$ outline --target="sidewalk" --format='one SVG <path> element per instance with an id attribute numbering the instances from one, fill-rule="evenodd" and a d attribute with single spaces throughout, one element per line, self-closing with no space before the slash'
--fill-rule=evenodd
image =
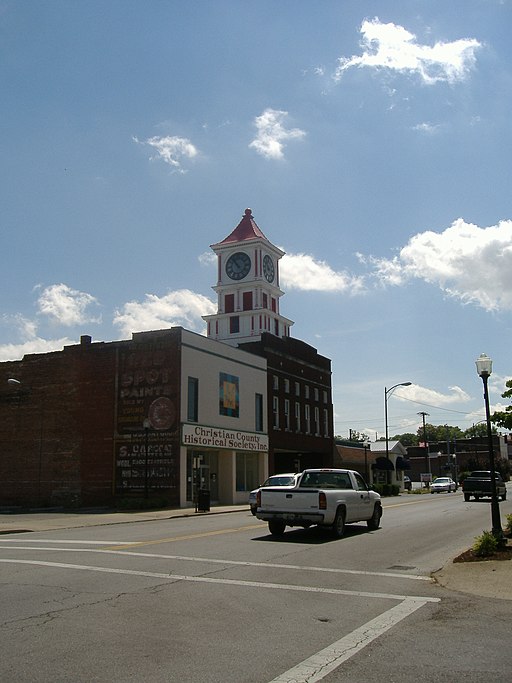
<path id="1" fill-rule="evenodd" d="M 489 598 L 512 600 L 512 560 L 485 560 L 487 561 L 454 563 L 450 562 L 444 567 L 433 574 L 434 580 L 440 585 L 449 590 Z"/>
<path id="2" fill-rule="evenodd" d="M 18 533 L 40 532 L 87 527 L 159 520 L 246 511 L 248 517 L 252 518 L 247 504 L 235 506 L 213 506 L 209 512 L 195 512 L 194 508 L 123 512 L 99 510 L 95 511 L 59 512 L 36 511 L 24 513 L 0 513 L 0 536 Z M 450 562 L 444 567 L 433 574 L 433 579 L 440 585 L 449 590 L 490 598 L 512 600 L 512 560 L 458 563 Z"/>
<path id="3" fill-rule="evenodd" d="M 194 508 L 184 508 L 143 511 L 139 510 L 118 512 L 113 510 L 86 510 L 74 512 L 64 511 L 51 512 L 40 510 L 36 510 L 24 513 L 0 513 L 0 535 L 18 533 L 48 531 L 52 530 L 99 526 L 177 518 L 245 511 L 250 515 L 249 506 L 245 505 L 219 506 L 212 506 L 210 512 L 195 512 Z"/>

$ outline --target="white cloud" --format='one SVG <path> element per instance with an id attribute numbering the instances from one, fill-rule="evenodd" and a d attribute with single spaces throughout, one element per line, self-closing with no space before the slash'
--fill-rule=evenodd
<path id="1" fill-rule="evenodd" d="M 500 221 L 496 226 L 482 228 L 459 219 L 442 233 L 426 232 L 415 235 L 401 251 L 398 256 L 390 260 L 369 257 L 368 261 L 374 266 L 376 277 L 384 284 L 401 285 L 414 278 L 419 278 L 436 285 L 449 295 L 466 303 L 475 304 L 489 311 L 512 310 L 512 220 Z"/>
<path id="2" fill-rule="evenodd" d="M 486 422 L 485 409 L 483 406 L 481 408 L 474 410 L 470 412 L 465 415 L 465 421 L 468 425 L 469 429 L 472 425 L 480 424 Z M 491 415 L 495 412 L 500 412 L 505 411 L 506 405 L 511 405 L 498 402 L 494 404 L 491 399 L 489 406 Z M 502 429 L 497 427 L 499 433 Z"/>
<path id="3" fill-rule="evenodd" d="M 414 126 L 412 129 L 416 131 L 430 135 L 437 133 L 441 128 L 440 124 L 431 124 L 427 122 L 423 122 Z"/>
<path id="4" fill-rule="evenodd" d="M 361 56 L 341 57 L 334 75 L 336 81 L 340 80 L 344 72 L 353 67 L 362 67 L 386 69 L 400 73 L 418 74 L 424 83 L 429 84 L 443 82 L 453 83 L 464 80 L 475 62 L 475 51 L 482 45 L 475 39 L 461 39 L 450 42 L 438 42 L 431 46 L 418 43 L 416 37 L 402 26 L 391 23 L 383 24 L 376 17 L 373 21 L 366 20 L 362 23 L 360 31 L 362 35 L 361 45 L 363 52 Z"/>
<path id="5" fill-rule="evenodd" d="M 4 315 L 1 320 L 9 325 L 13 323 L 21 339 L 35 339 L 37 334 L 37 321 L 29 319 L 20 314 L 17 314 L 13 316 Z"/>
<path id="6" fill-rule="evenodd" d="M 457 386 L 448 387 L 450 393 L 445 393 L 412 383 L 410 386 L 400 386 L 392 392 L 392 396 L 399 400 L 412 401 L 432 406 L 441 407 L 467 402 L 472 399 L 464 390 Z"/>
<path id="7" fill-rule="evenodd" d="M 66 337 L 55 339 L 44 339 L 38 337 L 19 344 L 6 344 L 0 345 L 0 362 L 19 360 L 26 354 L 45 353 L 62 350 L 64 346 L 76 344 L 76 342 Z"/>
<path id="8" fill-rule="evenodd" d="M 132 332 L 163 329 L 175 326 L 182 326 L 197 332 L 203 332 L 205 327 L 202 315 L 212 314 L 217 312 L 216 304 L 203 295 L 185 289 L 171 292 L 162 297 L 151 294 L 147 294 L 143 302 L 127 302 L 121 309 L 116 311 L 113 319 L 114 324 L 119 327 L 124 337 L 130 337 Z"/>
<path id="9" fill-rule="evenodd" d="M 364 290 L 363 278 L 354 276 L 345 271 L 335 272 L 326 262 L 315 260 L 312 256 L 305 254 L 285 254 L 280 264 L 280 282 L 288 289 L 316 291 L 336 291 L 346 292 L 351 294 L 360 293 Z"/>
<path id="10" fill-rule="evenodd" d="M 283 149 L 285 141 L 301 139 L 306 135 L 305 131 L 296 128 L 290 129 L 286 129 L 284 125 L 285 120 L 288 116 L 288 112 L 267 108 L 262 115 L 256 117 L 254 121 L 257 131 L 257 136 L 249 145 L 249 147 L 255 149 L 258 154 L 270 159 L 282 159 L 284 156 Z"/>
<path id="11" fill-rule="evenodd" d="M 66 337 L 55 339 L 43 339 L 37 336 L 37 322 L 26 318 L 19 314 L 12 316 L 2 316 L 1 322 L 7 325 L 17 331 L 21 341 L 17 343 L 0 344 L 0 362 L 19 360 L 26 354 L 41 353 L 46 353 L 62 349 L 66 345 L 76 343 Z"/>
<path id="12" fill-rule="evenodd" d="M 38 300 L 38 307 L 41 314 L 46 315 L 63 325 L 69 326 L 89 322 L 99 322 L 101 318 L 92 316 L 87 310 L 93 305 L 97 305 L 97 301 L 92 295 L 72 289 L 62 283 L 49 286 L 43 290 Z"/>
<path id="13" fill-rule="evenodd" d="M 489 381 L 489 390 L 494 391 L 500 394 L 508 390 L 506 386 L 507 382 L 512 379 L 512 376 L 508 375 L 501 375 L 496 372 L 495 368 L 493 368 L 493 372 Z"/>
<path id="14" fill-rule="evenodd" d="M 209 252 L 204 252 L 198 256 L 199 263 L 203 266 L 210 266 L 217 263 L 217 258 L 216 254 L 211 251 L 207 251 Z"/>
<path id="15" fill-rule="evenodd" d="M 167 136 L 159 137 L 155 136 L 148 139 L 141 143 L 136 137 L 132 137 L 134 141 L 140 144 L 146 144 L 152 147 L 157 151 L 157 155 L 150 159 L 161 159 L 166 163 L 172 166 L 176 172 L 183 173 L 187 172 L 182 166 L 182 159 L 193 159 L 199 154 L 198 150 L 189 139 L 176 136 Z"/>

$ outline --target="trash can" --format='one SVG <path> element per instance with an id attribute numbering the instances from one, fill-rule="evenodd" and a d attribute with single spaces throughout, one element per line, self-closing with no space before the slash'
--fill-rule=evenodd
<path id="1" fill-rule="evenodd" d="M 210 490 L 206 489 L 200 489 L 198 492 L 197 507 L 197 511 L 206 512 L 210 511 Z"/>

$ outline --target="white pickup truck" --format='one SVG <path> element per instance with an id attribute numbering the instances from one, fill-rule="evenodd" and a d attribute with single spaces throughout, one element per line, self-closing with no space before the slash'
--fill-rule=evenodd
<path id="1" fill-rule="evenodd" d="M 270 534 L 279 536 L 284 533 L 286 526 L 298 526 L 306 528 L 313 525 L 331 528 L 335 538 L 343 537 L 346 523 L 366 521 L 370 530 L 378 529 L 382 513 L 381 499 L 379 494 L 369 489 L 362 476 L 357 472 L 345 469 L 324 469 L 307 469 L 299 476 L 293 486 L 285 487 L 269 487 L 260 489 L 257 494 L 257 504 L 256 517 L 268 522 Z"/>

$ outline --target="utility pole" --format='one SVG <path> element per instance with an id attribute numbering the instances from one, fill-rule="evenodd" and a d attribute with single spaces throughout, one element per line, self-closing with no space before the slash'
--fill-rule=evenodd
<path id="1" fill-rule="evenodd" d="M 419 411 L 418 415 L 422 416 L 423 426 L 423 436 L 425 452 L 425 457 L 426 467 L 429 477 L 428 488 L 430 485 L 431 476 L 430 463 L 429 452 L 426 433 L 426 425 L 425 418 L 430 415 L 424 411 Z"/>

